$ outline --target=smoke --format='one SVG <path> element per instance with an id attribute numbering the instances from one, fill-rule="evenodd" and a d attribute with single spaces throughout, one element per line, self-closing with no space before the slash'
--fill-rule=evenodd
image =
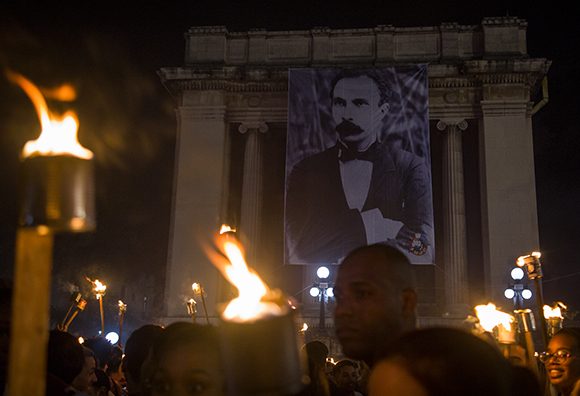
<path id="1" fill-rule="evenodd" d="M 63 291 L 67 292 L 70 294 L 77 292 L 81 291 L 80 290 L 79 286 L 67 281 L 59 280 L 59 289 Z"/>

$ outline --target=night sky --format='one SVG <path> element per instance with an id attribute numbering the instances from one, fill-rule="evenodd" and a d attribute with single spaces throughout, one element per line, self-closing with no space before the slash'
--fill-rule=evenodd
<path id="1" fill-rule="evenodd" d="M 0 65 L 22 73 L 40 86 L 54 86 L 68 81 L 78 88 L 78 99 L 72 106 L 80 115 L 80 142 L 96 154 L 98 230 L 92 234 L 58 235 L 55 243 L 53 304 L 56 316 L 66 307 L 69 288 L 73 285 L 89 290 L 83 275 L 102 278 L 111 285 L 109 309 L 113 310 L 118 297 L 130 300 L 128 315 L 137 325 L 141 316 L 159 313 L 169 232 L 176 125 L 172 101 L 156 74 L 158 68 L 183 65 L 184 34 L 190 26 L 223 25 L 230 31 L 246 31 L 255 27 L 273 30 L 293 30 L 324 26 L 332 28 L 361 28 L 387 24 L 398 26 L 436 26 L 444 22 L 478 25 L 485 16 L 517 16 L 528 21 L 528 52 L 531 57 L 546 58 L 553 61 L 549 74 L 549 102 L 533 119 L 539 228 L 545 276 L 544 285 L 546 302 L 562 299 L 574 310 L 580 310 L 580 294 L 576 289 L 580 276 L 576 250 L 580 243 L 580 154 L 579 57 L 580 31 L 574 12 L 517 6 L 514 2 L 489 2 L 485 5 L 466 2 L 437 1 L 430 5 L 420 1 L 306 2 L 295 1 L 284 3 L 271 1 L 213 2 L 150 2 L 146 5 L 120 2 L 115 6 L 100 2 L 74 2 L 68 8 L 66 1 L 50 8 L 30 1 L 3 1 L 0 6 Z M 21 90 L 0 77 L 0 277 L 10 277 L 14 260 L 14 236 L 17 219 L 19 151 L 26 141 L 37 137 L 40 129 L 32 105 Z M 143 292 L 148 299 L 143 305 Z"/>

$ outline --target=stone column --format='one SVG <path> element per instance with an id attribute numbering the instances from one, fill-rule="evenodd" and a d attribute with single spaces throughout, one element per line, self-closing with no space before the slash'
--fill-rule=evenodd
<path id="1" fill-rule="evenodd" d="M 170 240 L 168 263 L 166 274 L 165 297 L 167 322 L 186 316 L 185 300 L 192 296 L 191 286 L 193 282 L 201 283 L 207 293 L 206 302 L 210 317 L 216 315 L 217 290 L 219 274 L 208 258 L 203 247 L 219 229 L 224 170 L 224 145 L 226 132 L 225 111 L 222 92 L 209 93 L 188 92 L 187 94 L 197 100 L 193 104 L 180 106 L 177 110 L 178 126 L 174 187 L 174 198 L 172 211 Z"/>
<path id="2" fill-rule="evenodd" d="M 442 159 L 442 175 L 444 211 L 443 221 L 444 243 L 445 295 L 447 309 L 452 313 L 463 314 L 468 307 L 467 260 L 466 228 L 464 183 L 462 141 L 461 134 L 467 127 L 467 122 L 463 120 L 442 120 L 437 123 L 437 129 L 443 132 L 444 136 Z"/>
<path id="3" fill-rule="evenodd" d="M 520 99 L 509 98 L 504 86 L 498 87 L 491 85 L 486 90 L 491 99 L 481 100 L 482 117 L 479 127 L 481 197 L 482 201 L 482 233 L 484 268 L 488 295 L 496 301 L 502 301 L 506 282 L 509 278 L 509 272 L 518 256 L 539 250 L 539 240 L 536 197 L 531 114 L 531 104 L 526 99 L 527 91 L 522 92 Z M 504 96 L 499 97 L 498 91 Z"/>
<path id="4" fill-rule="evenodd" d="M 251 266 L 256 266 L 256 254 L 260 241 L 261 210 L 262 208 L 262 168 L 263 164 L 261 134 L 268 132 L 268 127 L 266 123 L 262 122 L 244 122 L 238 127 L 239 132 L 247 135 L 244 154 L 244 163 L 242 191 L 241 214 L 239 231 L 242 236 L 245 247 L 247 259 Z"/>

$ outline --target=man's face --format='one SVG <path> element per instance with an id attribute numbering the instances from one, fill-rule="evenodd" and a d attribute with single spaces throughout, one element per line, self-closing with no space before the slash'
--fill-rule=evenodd
<path id="1" fill-rule="evenodd" d="M 82 369 L 80 373 L 74 379 L 72 384 L 74 388 L 79 391 L 84 392 L 88 390 L 92 384 L 93 384 L 98 380 L 95 373 L 96 363 L 95 358 L 91 356 L 85 357 L 85 361 Z"/>
<path id="2" fill-rule="evenodd" d="M 339 388 L 344 391 L 351 392 L 355 390 L 358 377 L 355 367 L 347 365 L 341 368 L 338 372 L 335 378 L 336 383 Z"/>
<path id="3" fill-rule="evenodd" d="M 335 317 L 336 333 L 345 355 L 353 359 L 359 359 L 368 362 L 372 361 L 377 349 L 399 336 L 403 330 L 402 309 L 402 293 L 395 290 L 389 284 L 385 266 L 381 264 L 381 256 L 374 251 L 362 251 L 347 258 L 341 265 L 339 269 L 334 290 L 336 302 Z"/>
<path id="4" fill-rule="evenodd" d="M 365 151 L 370 145 L 376 141 L 380 128 L 381 121 L 386 110 L 386 104 L 379 107 L 380 95 L 379 90 L 375 82 L 370 78 L 366 76 L 340 79 L 334 87 L 332 102 L 332 112 L 336 130 L 340 141 L 352 149 L 359 151 Z"/>
<path id="5" fill-rule="evenodd" d="M 551 357 L 545 364 L 551 384 L 560 389 L 572 389 L 576 381 L 580 379 L 580 346 L 576 343 L 574 338 L 568 335 L 563 334 L 554 336 L 550 341 L 547 350 L 548 353 L 556 354 L 559 351 L 567 352 L 571 354 L 569 358 L 562 360 L 556 357 Z"/>
<path id="6" fill-rule="evenodd" d="M 222 396 L 224 392 L 222 384 L 224 380 L 218 352 L 212 345 L 192 342 L 179 347 L 174 347 L 164 353 L 159 361 L 157 371 L 153 374 L 151 396 L 190 396 L 194 395 L 205 396 Z"/>

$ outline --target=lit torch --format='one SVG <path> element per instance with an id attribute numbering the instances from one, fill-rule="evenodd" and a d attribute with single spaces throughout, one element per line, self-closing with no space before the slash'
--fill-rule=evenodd
<path id="1" fill-rule="evenodd" d="M 543 313 L 543 293 L 541 281 L 543 276 L 542 265 L 540 260 L 541 254 L 540 252 L 532 252 L 531 254 L 518 257 L 515 264 L 520 267 L 526 267 L 528 278 L 534 282 L 536 291 L 536 298 L 538 313 L 537 311 L 538 317 L 541 317 Z M 544 343 L 544 347 L 547 347 L 548 341 L 548 332 L 546 322 L 540 319 L 542 332 L 542 338 Z"/>
<path id="2" fill-rule="evenodd" d="M 119 340 L 118 345 L 122 347 L 122 341 L 123 327 L 124 317 L 126 313 L 127 309 L 127 304 L 123 303 L 123 301 L 119 300 L 118 302 L 118 306 L 119 312 L 118 310 L 119 322 Z"/>
<path id="3" fill-rule="evenodd" d="M 193 283 L 192 286 L 192 290 L 194 294 L 195 295 L 199 295 L 202 301 L 202 305 L 204 310 L 204 314 L 206 319 L 207 324 L 210 324 L 209 317 L 205 300 L 205 291 L 200 283 Z"/>
<path id="4" fill-rule="evenodd" d="M 197 323 L 196 322 L 197 304 L 195 300 L 192 298 L 188 300 L 187 299 L 186 304 L 188 314 L 191 318 L 193 323 Z"/>
<path id="5" fill-rule="evenodd" d="M 543 311 L 544 317 L 547 322 L 548 328 L 548 333 L 549 337 L 553 337 L 556 332 L 562 328 L 563 324 L 563 313 L 567 310 L 567 306 L 561 302 L 556 302 L 553 308 L 547 305 L 543 305 Z"/>
<path id="6" fill-rule="evenodd" d="M 494 338 L 501 344 L 514 344 L 516 341 L 515 337 L 516 335 L 515 326 L 511 326 L 515 320 L 513 316 L 498 310 L 497 310 L 495 304 L 489 303 L 486 305 L 479 305 L 475 307 L 476 315 L 482 328 L 486 331 L 494 335 Z"/>
<path id="7" fill-rule="evenodd" d="M 6 77 L 25 91 L 36 109 L 41 126 L 41 133 L 37 139 L 26 143 L 21 153 L 21 196 L 16 245 L 13 298 L 15 302 L 12 316 L 8 381 L 7 393 L 15 395 L 34 395 L 45 394 L 45 365 L 36 363 L 45 361 L 49 318 L 50 286 L 54 232 L 69 231 L 76 232 L 89 231 L 95 228 L 94 182 L 92 162 L 93 153 L 80 145 L 77 139 L 78 121 L 75 113 L 69 110 L 62 116 L 50 112 L 42 92 L 29 80 L 16 72 L 6 71 Z M 64 86 L 50 93 L 53 100 L 70 101 L 75 99 L 74 88 Z"/>
<path id="8" fill-rule="evenodd" d="M 86 280 L 93 284 L 93 291 L 97 300 L 99 300 L 100 313 L 101 323 L 101 335 L 104 336 L 105 332 L 104 312 L 103 307 L 103 298 L 106 292 L 106 286 L 97 279 L 96 278 L 93 282 L 90 278 L 86 277 Z"/>
<path id="9" fill-rule="evenodd" d="M 229 394 L 236 395 L 296 394 L 302 389 L 303 367 L 300 357 L 298 341 L 293 318 L 293 310 L 289 307 L 287 298 L 278 290 L 270 290 L 255 272 L 248 268 L 240 245 L 229 231 L 217 237 L 216 245 L 220 252 L 208 249 L 207 252 L 211 260 L 229 282 L 238 289 L 238 297 L 228 302 L 221 315 L 220 331 L 223 357 Z M 256 371 L 260 372 L 259 376 L 255 375 Z M 254 363 L 249 366 L 248 361 Z"/>
<path id="10" fill-rule="evenodd" d="M 93 153 L 80 145 L 77 139 L 79 123 L 75 112 L 69 111 L 60 116 L 49 111 L 46 101 L 38 88 L 22 75 L 8 71 L 7 75 L 8 79 L 22 88 L 32 101 L 40 120 L 42 130 L 38 139 L 26 142 L 21 154 L 24 184 L 23 197 L 24 201 L 21 208 L 19 222 L 22 227 L 46 227 L 55 231 L 71 231 L 75 232 L 93 230 L 95 226 L 94 181 L 92 161 Z M 75 93 L 71 86 L 63 86 L 58 92 L 59 99 L 71 100 L 75 98 Z"/>
<path id="11" fill-rule="evenodd" d="M 68 319 L 63 320 L 62 326 L 61 326 L 63 331 L 68 331 L 69 326 L 78 314 L 79 312 L 84 310 L 86 306 L 87 302 L 87 301 L 83 299 L 81 294 L 76 292 L 73 296 L 74 299 L 73 302 L 75 305 L 75 309 L 72 314 Z"/>

